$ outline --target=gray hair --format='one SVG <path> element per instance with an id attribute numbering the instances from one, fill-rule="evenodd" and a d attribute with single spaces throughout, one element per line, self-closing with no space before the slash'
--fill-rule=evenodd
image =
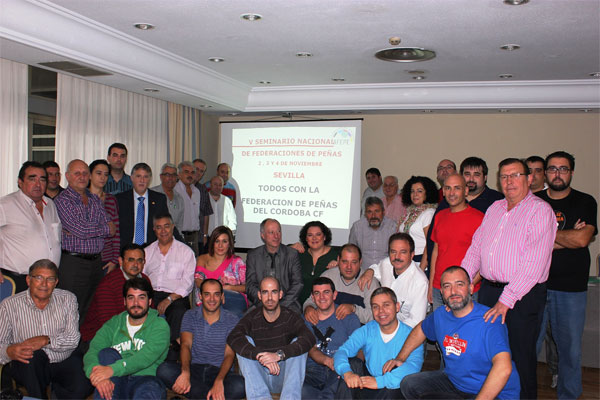
<path id="1" fill-rule="evenodd" d="M 165 163 L 161 166 L 160 173 L 163 174 L 164 172 L 164 171 L 167 167 L 172 168 L 177 170 L 177 167 L 172 163 Z"/>
<path id="2" fill-rule="evenodd" d="M 36 261 L 29 267 L 29 271 L 28 273 L 31 277 L 35 270 L 39 268 L 42 269 L 47 269 L 53 271 L 56 276 L 58 276 L 58 268 L 54 262 L 48 259 L 41 259 Z"/>
<path id="3" fill-rule="evenodd" d="M 183 169 L 184 166 L 188 166 L 194 168 L 195 171 L 195 167 L 194 164 L 190 161 L 183 161 L 179 163 L 177 169 L 178 169 L 178 173 L 181 173 Z"/>

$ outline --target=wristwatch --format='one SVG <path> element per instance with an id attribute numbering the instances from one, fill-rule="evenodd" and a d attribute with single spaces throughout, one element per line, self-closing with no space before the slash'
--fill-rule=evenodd
<path id="1" fill-rule="evenodd" d="M 281 362 L 282 361 L 283 361 L 285 357 L 285 353 L 281 350 L 279 350 L 275 353 L 279 356 Z"/>

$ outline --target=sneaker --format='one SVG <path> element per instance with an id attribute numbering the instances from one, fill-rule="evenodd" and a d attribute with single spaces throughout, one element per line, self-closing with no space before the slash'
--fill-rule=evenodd
<path id="1" fill-rule="evenodd" d="M 557 386 L 558 379 L 558 375 L 554 374 L 556 375 L 552 375 L 552 381 L 550 387 L 550 388 L 555 389 Z"/>

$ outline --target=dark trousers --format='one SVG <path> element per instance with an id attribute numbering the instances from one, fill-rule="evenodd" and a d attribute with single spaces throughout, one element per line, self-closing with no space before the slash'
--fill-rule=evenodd
<path id="1" fill-rule="evenodd" d="M 177 339 L 180 335 L 181 322 L 186 311 L 190 309 L 189 298 L 186 296 L 173 301 L 165 311 L 165 316 L 170 328 L 170 340 L 172 341 Z M 154 291 L 153 303 L 156 307 L 162 301 L 166 299 L 171 294 L 167 292 Z"/>
<path id="2" fill-rule="evenodd" d="M 477 394 L 462 392 L 455 387 L 449 379 L 445 372 L 439 370 L 437 371 L 426 371 L 405 376 L 401 383 L 401 388 L 403 396 L 407 399 L 475 399 Z"/>
<path id="3" fill-rule="evenodd" d="M 47 399 L 47 387 L 51 384 L 52 390 L 58 399 L 80 399 L 85 398 L 92 392 L 92 386 L 83 371 L 83 362 L 81 357 L 74 353 L 66 359 L 60 362 L 54 363 L 50 363 L 47 354 L 41 349 L 33 352 L 33 358 L 29 360 L 28 364 L 13 360 L 7 366 L 9 375 L 20 385 L 25 387 L 30 397 L 43 399 Z"/>
<path id="4" fill-rule="evenodd" d="M 10 277 L 15 283 L 15 294 L 21 292 L 26 291 L 28 288 L 27 281 L 26 283 L 26 278 L 27 274 L 20 274 L 1 268 L 0 270 L 3 275 L 6 276 Z"/>
<path id="5" fill-rule="evenodd" d="M 191 388 L 189 393 L 185 394 L 186 397 L 192 399 L 206 399 L 208 393 L 212 387 L 219 372 L 220 368 L 207 364 L 190 364 L 190 378 Z M 224 395 L 226 399 L 241 399 L 245 398 L 245 383 L 243 377 L 229 370 L 223 382 L 224 390 Z M 172 387 L 178 377 L 181 373 L 181 365 L 174 362 L 164 362 L 157 368 L 157 376 L 168 388 Z"/>
<path id="6" fill-rule="evenodd" d="M 404 399 L 400 388 L 396 389 L 380 388 L 382 389 L 359 389 L 361 388 L 352 389 L 348 387 L 342 377 L 339 384 L 337 393 L 335 397 L 337 399 Z M 360 376 L 371 376 L 371 375 L 366 367 L 365 362 L 358 358 L 355 357 L 350 359 L 350 363 L 352 371 Z"/>
<path id="7" fill-rule="evenodd" d="M 104 274 L 102 267 L 104 264 L 99 256 L 93 260 L 89 260 L 63 253 L 61 259 L 59 270 L 59 280 L 58 287 L 72 292 L 77 298 L 79 309 L 79 323 L 82 324 L 97 287 Z"/>
<path id="8" fill-rule="evenodd" d="M 520 377 L 521 391 L 520 398 L 525 399 L 537 399 L 537 364 L 536 343 L 540 331 L 546 299 L 546 283 L 541 283 L 535 285 L 521 300 L 516 302 L 513 308 L 506 313 L 506 324 L 508 329 L 509 343 L 513 359 Z M 504 288 L 494 286 L 484 278 L 479 293 L 479 303 L 492 308 L 497 302 Z"/>

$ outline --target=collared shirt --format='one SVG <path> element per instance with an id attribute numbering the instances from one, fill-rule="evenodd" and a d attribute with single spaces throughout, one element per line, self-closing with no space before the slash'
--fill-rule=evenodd
<path id="1" fill-rule="evenodd" d="M 178 294 L 185 298 L 193 289 L 194 278 L 194 274 L 196 263 L 194 252 L 185 244 L 173 238 L 172 243 L 166 255 L 162 254 L 158 245 L 158 240 L 154 242 L 145 248 L 145 254 L 146 262 L 144 268 L 144 273 L 148 275 L 152 283 L 154 290 Z"/>
<path id="2" fill-rule="evenodd" d="M 376 264 L 387 256 L 389 237 L 396 232 L 397 224 L 391 219 L 384 217 L 382 222 L 378 228 L 374 229 L 370 227 L 367 219 L 363 216 L 357 221 L 352 226 L 349 237 L 349 242 L 358 246 L 362 252 L 362 269 L 365 270 L 374 264 Z"/>
<path id="3" fill-rule="evenodd" d="M 36 207 L 35 202 L 20 190 L 0 198 L 0 267 L 21 274 L 27 274 L 30 266 L 39 259 L 51 259 L 57 266 L 60 262 L 61 252 L 61 223 L 54 202 L 47 197 L 43 197 L 43 219 Z"/>
<path id="4" fill-rule="evenodd" d="M 406 215 L 406 208 L 402 202 L 401 195 L 396 195 L 390 204 L 387 203 L 387 199 L 383 199 L 385 214 L 385 216 L 393 220 L 398 224 L 403 221 Z"/>
<path id="5" fill-rule="evenodd" d="M 115 195 L 119 193 L 127 191 L 133 187 L 131 179 L 129 175 L 123 173 L 123 177 L 119 181 L 115 181 L 112 175 L 113 174 L 109 174 L 107 182 L 104 187 L 104 192 L 106 192 Z"/>
<path id="6" fill-rule="evenodd" d="M 88 204 L 84 205 L 81 195 L 74 190 L 69 186 L 54 200 L 62 225 L 62 249 L 72 252 L 91 254 L 101 253 L 104 245 L 104 238 L 110 235 L 108 223 L 110 219 L 99 197 L 86 190 L 88 200 Z"/>
<path id="7" fill-rule="evenodd" d="M 194 185 L 190 185 L 192 193 L 191 198 L 187 193 L 185 184 L 180 180 L 176 185 L 174 189 L 176 191 L 181 195 L 184 201 L 183 223 L 181 229 L 183 231 L 199 231 L 200 229 L 199 213 L 200 207 L 200 192 Z"/>
<path id="8" fill-rule="evenodd" d="M 167 205 L 170 213 L 173 219 L 175 226 L 180 230 L 182 230 L 184 218 L 184 200 L 180 193 L 174 190 L 173 191 L 173 199 L 171 200 L 166 194 L 162 185 L 158 185 L 150 189 L 166 195 L 167 201 Z"/>
<path id="9" fill-rule="evenodd" d="M 131 238 L 132 242 L 135 240 L 135 235 L 136 229 L 135 222 L 137 222 L 137 218 L 139 202 L 138 197 L 144 197 L 144 213 L 145 211 L 143 227 L 144 235 L 144 243 L 148 242 L 147 241 L 147 237 L 148 231 L 147 233 L 149 207 L 148 194 L 148 190 L 146 190 L 144 194 L 140 196 L 134 189 L 132 192 L 133 196 L 134 212 L 134 222 L 133 237 Z"/>
<path id="10" fill-rule="evenodd" d="M 484 279 L 507 283 L 498 301 L 511 308 L 537 284 L 547 281 L 551 261 L 552 251 L 557 229 L 555 213 L 546 202 L 529 192 L 525 198 L 510 210 L 507 210 L 507 199 L 497 201 L 488 208 L 481 225 L 474 234 L 472 242 L 461 264 L 469 273 L 472 280 L 478 271 Z"/>
<path id="11" fill-rule="evenodd" d="M 209 225 L 207 234 L 210 235 L 215 228 L 222 225 L 228 227 L 235 233 L 237 225 L 237 219 L 232 201 L 227 196 L 221 195 L 219 199 L 215 201 L 213 197 L 209 196 L 212 208 L 214 212 L 213 214 L 209 216 Z"/>
<path id="12" fill-rule="evenodd" d="M 197 183 L 195 186 L 199 189 L 200 195 L 200 218 L 203 218 L 205 216 L 209 216 L 213 214 L 213 210 L 211 206 L 209 196 L 208 190 L 202 183 Z M 200 221 L 201 229 L 203 228 L 202 224 L 202 220 Z"/>
<path id="13" fill-rule="evenodd" d="M 50 337 L 50 344 L 41 348 L 47 355 L 51 363 L 56 363 L 64 360 L 69 357 L 78 344 L 80 336 L 78 322 L 79 317 L 76 297 L 71 292 L 55 288 L 45 309 L 39 309 L 34 303 L 29 290 L 14 295 L 4 300 L 0 305 L 0 364 L 5 364 L 11 361 L 6 352 L 9 345 L 20 343 L 32 337 L 44 335 Z"/>

